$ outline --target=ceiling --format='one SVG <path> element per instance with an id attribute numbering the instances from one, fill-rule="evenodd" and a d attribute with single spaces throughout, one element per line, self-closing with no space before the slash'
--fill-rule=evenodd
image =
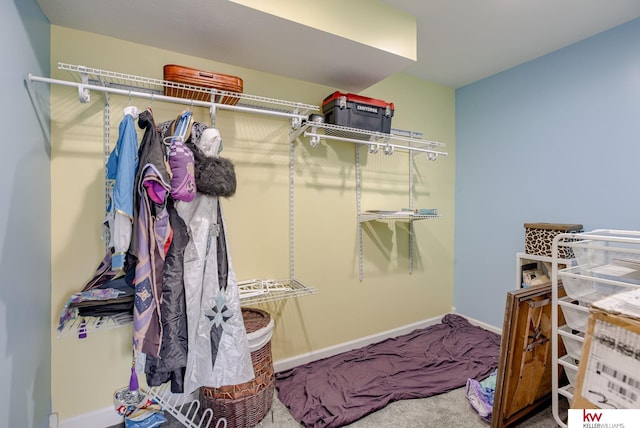
<path id="1" fill-rule="evenodd" d="M 456 88 L 466 85 L 566 46 L 640 16 L 640 0 L 381 0 L 390 5 L 417 18 L 417 61 L 322 31 L 227 0 L 189 0 L 188 6 L 176 11 L 176 6 L 185 3 L 174 0 L 36 0 L 52 24 L 105 35 L 234 65 L 250 68 L 357 92 L 397 72 L 404 72 L 426 80 Z M 366 18 L 366 11 L 362 11 L 363 23 Z"/>
<path id="2" fill-rule="evenodd" d="M 421 78 L 456 88 L 476 81 L 549 53 L 636 18 L 640 17 L 640 0 L 382 0 L 417 17 L 418 47 L 418 62 L 403 69 L 408 73 Z"/>

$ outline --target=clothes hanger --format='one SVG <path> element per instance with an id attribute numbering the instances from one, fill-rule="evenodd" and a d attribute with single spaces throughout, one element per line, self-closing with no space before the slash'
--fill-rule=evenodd
<path id="1" fill-rule="evenodd" d="M 164 138 L 163 143 L 169 147 L 173 141 L 178 142 L 176 141 L 184 142 L 188 140 L 190 136 L 191 131 L 193 124 L 193 119 L 191 111 L 187 109 L 182 111 L 173 122 L 171 125 L 170 131 L 171 135 Z"/>
<path id="2" fill-rule="evenodd" d="M 130 114 L 134 119 L 138 116 L 140 112 L 138 108 L 135 106 L 128 106 L 124 108 L 124 112 L 122 113 L 126 116 L 128 114 Z"/>
<path id="3" fill-rule="evenodd" d="M 152 110 L 154 98 L 154 94 L 152 91 L 151 96 L 151 101 L 149 105 L 145 110 L 151 112 L 149 113 L 153 114 L 153 110 Z"/>
<path id="4" fill-rule="evenodd" d="M 129 97 L 128 106 L 124 108 L 124 109 L 123 113 L 125 117 L 128 113 L 129 114 L 135 119 L 137 118 L 140 112 L 140 111 L 136 106 L 132 105 L 131 104 L 131 92 L 129 92 Z"/>

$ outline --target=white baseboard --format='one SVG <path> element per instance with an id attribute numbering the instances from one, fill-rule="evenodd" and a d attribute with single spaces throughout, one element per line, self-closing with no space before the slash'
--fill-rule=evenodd
<path id="1" fill-rule="evenodd" d="M 460 315 L 467 319 L 470 323 L 476 325 L 485 329 L 491 331 L 500 335 L 502 334 L 502 329 L 494 326 L 475 319 L 469 317 L 464 315 Z"/>
<path id="2" fill-rule="evenodd" d="M 285 359 L 274 361 L 274 371 L 278 372 L 290 369 L 297 366 L 309 363 L 313 361 L 333 356 L 338 354 L 356 349 L 394 337 L 409 333 L 415 330 L 439 323 L 443 316 L 438 316 L 433 318 L 428 319 L 373 335 L 368 336 L 308 353 Z"/>
<path id="3" fill-rule="evenodd" d="M 89 427 L 100 428 L 105 428 L 124 423 L 124 419 L 122 416 L 118 415 L 113 406 L 111 406 L 106 408 L 89 412 L 70 418 L 59 421 L 58 428 L 85 428 Z"/>
<path id="4" fill-rule="evenodd" d="M 285 359 L 279 360 L 274 362 L 274 371 L 279 372 L 320 359 L 325 358 L 385 340 L 389 338 L 395 337 L 410 333 L 415 330 L 437 324 L 440 322 L 444 315 L 442 315 L 383 332 L 308 353 Z M 106 407 L 108 408 L 93 411 L 60 421 L 58 428 L 87 428 L 85 427 L 105 428 L 124 423 L 124 419 L 116 413 L 113 407 Z M 462 315 L 472 324 L 479 326 L 496 333 L 501 334 L 501 329 L 477 320 Z"/>
<path id="5" fill-rule="evenodd" d="M 439 323 L 445 315 L 441 315 L 391 330 L 365 337 L 352 341 L 325 348 L 312 352 L 285 359 L 274 361 L 274 371 L 278 372 L 290 369 L 297 366 L 309 363 L 313 361 L 325 358 L 385 340 L 386 339 L 410 333 L 415 330 Z M 501 335 L 501 329 L 478 320 L 462 315 L 471 323 Z"/>

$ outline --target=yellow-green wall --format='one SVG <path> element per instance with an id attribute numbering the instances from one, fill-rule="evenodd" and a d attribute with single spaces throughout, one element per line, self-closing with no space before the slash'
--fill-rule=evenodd
<path id="1" fill-rule="evenodd" d="M 299 281 L 319 289 L 319 294 L 263 305 L 275 319 L 276 326 L 272 342 L 274 360 L 290 358 L 424 320 L 451 311 L 453 299 L 453 241 L 455 154 L 454 117 L 454 90 L 399 73 L 369 88 L 361 94 L 395 102 L 396 109 L 392 127 L 423 132 L 426 138 L 446 143 L 449 156 L 432 163 L 423 157 L 415 158 L 415 207 L 439 208 L 442 219 L 415 222 L 414 271 L 409 275 L 408 237 L 406 223 L 376 223 L 363 226 L 364 281 L 359 281 L 356 205 L 355 148 L 351 143 L 329 142 L 312 149 L 305 140 L 295 144 L 295 276 Z M 76 89 L 53 85 L 51 91 L 52 163 L 52 309 L 54 330 L 58 315 L 68 297 L 82 288 L 104 255 L 99 231 L 104 215 L 103 94 L 93 92 L 90 104 L 79 104 Z M 239 279 L 264 278 L 289 278 L 289 181 L 288 120 L 269 117 L 220 111 L 215 119 L 223 137 L 223 155 L 235 162 L 238 185 L 237 194 L 223 202 L 233 263 Z M 52 77 L 66 79 L 70 76 L 56 68 L 58 61 L 161 79 L 163 64 L 174 63 L 242 76 L 246 93 L 318 105 L 326 95 L 338 89 L 282 77 L 52 25 L 51 44 Z M 131 359 L 131 327 L 94 332 L 85 339 L 52 336 L 52 386 L 53 410 L 63 419 L 110 406 L 114 390 L 127 384 Z M 396 209 L 409 206 L 408 154 L 400 151 L 392 156 L 369 156 L 362 150 L 362 209 Z M 111 95 L 111 147 L 115 144 L 123 107 L 131 103 L 145 109 L 149 103 L 143 100 Z M 154 101 L 152 106 L 157 123 L 175 118 L 184 107 Z M 208 123 L 208 111 L 195 108 L 197 120 Z"/>

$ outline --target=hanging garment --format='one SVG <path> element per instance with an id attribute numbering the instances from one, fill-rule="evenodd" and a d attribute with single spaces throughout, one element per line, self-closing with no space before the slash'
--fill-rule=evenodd
<path id="1" fill-rule="evenodd" d="M 174 199 L 188 202 L 192 201 L 196 194 L 196 188 L 194 174 L 194 157 L 191 151 L 185 144 L 186 140 L 189 139 L 193 122 L 190 111 L 185 111 L 174 121 L 172 126 L 173 132 L 169 138 L 170 142 L 168 154 L 168 160 L 171 171 L 171 195 Z"/>
<path id="2" fill-rule="evenodd" d="M 193 150 L 194 142 L 199 141 L 202 134 L 209 127 L 205 124 L 197 121 L 193 121 L 184 136 L 185 144 Z M 176 119 L 159 123 L 157 127 L 158 132 L 163 140 L 172 136 L 175 132 L 177 126 L 177 122 L 180 117 L 176 118 Z"/>
<path id="3" fill-rule="evenodd" d="M 107 290 L 114 290 L 118 291 L 118 296 L 114 298 L 92 300 L 91 302 L 79 301 L 70 306 L 77 307 L 79 316 L 91 316 L 95 317 L 125 315 L 131 315 L 133 311 L 134 290 L 134 281 L 135 267 L 129 263 L 129 258 L 125 256 L 125 264 L 121 270 L 114 270 L 112 266 L 111 255 L 110 249 L 107 252 L 103 260 L 99 265 L 94 276 L 85 286 L 80 294 L 88 291 Z"/>
<path id="4" fill-rule="evenodd" d="M 163 267 L 166 253 L 171 243 L 171 230 L 166 203 L 170 188 L 167 173 L 165 150 L 155 125 L 151 111 L 147 109 L 139 115 L 138 125 L 145 131 L 140 147 L 139 166 L 136 177 L 137 214 L 134 225 L 134 238 L 130 250 L 136 258 L 133 343 L 135 351 L 151 356 L 158 357 L 162 339 L 161 312 Z"/>
<path id="5" fill-rule="evenodd" d="M 147 386 L 158 386 L 171 380 L 171 393 L 184 393 L 184 372 L 187 360 L 187 341 L 186 306 L 184 292 L 183 268 L 184 250 L 189 239 L 186 225 L 175 209 L 173 200 L 169 198 L 167 205 L 170 223 L 173 232 L 171 244 L 166 255 L 163 270 L 162 297 L 161 311 L 162 341 L 158 358 L 147 356 L 145 367 Z"/>
<path id="6" fill-rule="evenodd" d="M 189 239 L 187 226 L 175 209 L 175 202 L 173 196 L 168 196 L 167 205 L 170 225 L 173 232 L 171 243 L 166 254 L 163 268 L 162 287 L 162 303 L 160 307 L 162 335 L 161 347 L 157 357 L 147 355 L 144 362 L 144 371 L 146 375 L 146 381 L 149 386 L 157 386 L 170 381 L 171 393 L 184 393 L 184 373 L 186 368 L 188 347 L 187 330 L 187 316 L 184 289 L 184 251 Z M 186 121 L 182 121 L 182 126 L 177 125 L 183 118 L 181 114 L 177 119 L 160 123 L 157 127 L 159 135 L 161 141 L 170 141 L 176 134 L 176 129 L 180 127 L 178 134 L 185 139 L 184 143 L 195 147 L 193 142 L 198 140 L 207 126 L 198 122 L 189 121 L 188 126 L 184 126 Z M 193 164 L 191 168 L 193 173 Z"/>
<path id="7" fill-rule="evenodd" d="M 199 193 L 191 203 L 177 202 L 176 207 L 178 213 L 188 226 L 190 239 L 185 250 L 184 264 L 185 293 L 188 324 L 188 351 L 184 391 L 190 393 L 201 386 L 216 387 L 243 383 L 253 379 L 254 375 L 247 338 L 242 316 L 236 277 L 231 263 L 225 230 L 225 223 L 218 197 Z M 217 156 L 219 146 L 221 141 L 219 133 L 215 128 L 209 128 L 204 131 L 197 145 L 206 156 Z"/>
<path id="8" fill-rule="evenodd" d="M 186 367 L 188 347 L 186 309 L 183 272 L 184 251 L 189 239 L 187 226 L 176 212 L 173 199 L 169 198 L 167 205 L 170 223 L 173 232 L 171 244 L 166 255 L 163 268 L 162 301 L 161 308 L 162 342 L 158 357 L 147 356 L 145 366 L 147 385 L 152 386 L 158 386 L 171 380 L 171 393 L 184 393 L 184 372 Z"/>
<path id="9" fill-rule="evenodd" d="M 195 181 L 198 192 L 207 195 L 229 197 L 234 195 L 236 190 L 236 180 L 234 166 L 230 160 L 217 156 L 222 149 L 222 142 L 219 146 L 217 153 L 208 156 L 190 140 L 185 143 L 191 150 L 195 159 Z"/>
<path id="10" fill-rule="evenodd" d="M 134 112 L 137 116 L 137 111 L 127 108 L 119 127 L 119 134 L 116 146 L 109 156 L 106 166 L 107 176 L 108 199 L 106 225 L 106 231 L 108 247 L 113 249 L 111 264 L 112 270 L 120 270 L 124 268 L 125 256 L 130 244 L 132 231 L 134 196 L 134 185 L 136 172 L 138 165 L 138 151 L 137 136 L 134 121 Z"/>

